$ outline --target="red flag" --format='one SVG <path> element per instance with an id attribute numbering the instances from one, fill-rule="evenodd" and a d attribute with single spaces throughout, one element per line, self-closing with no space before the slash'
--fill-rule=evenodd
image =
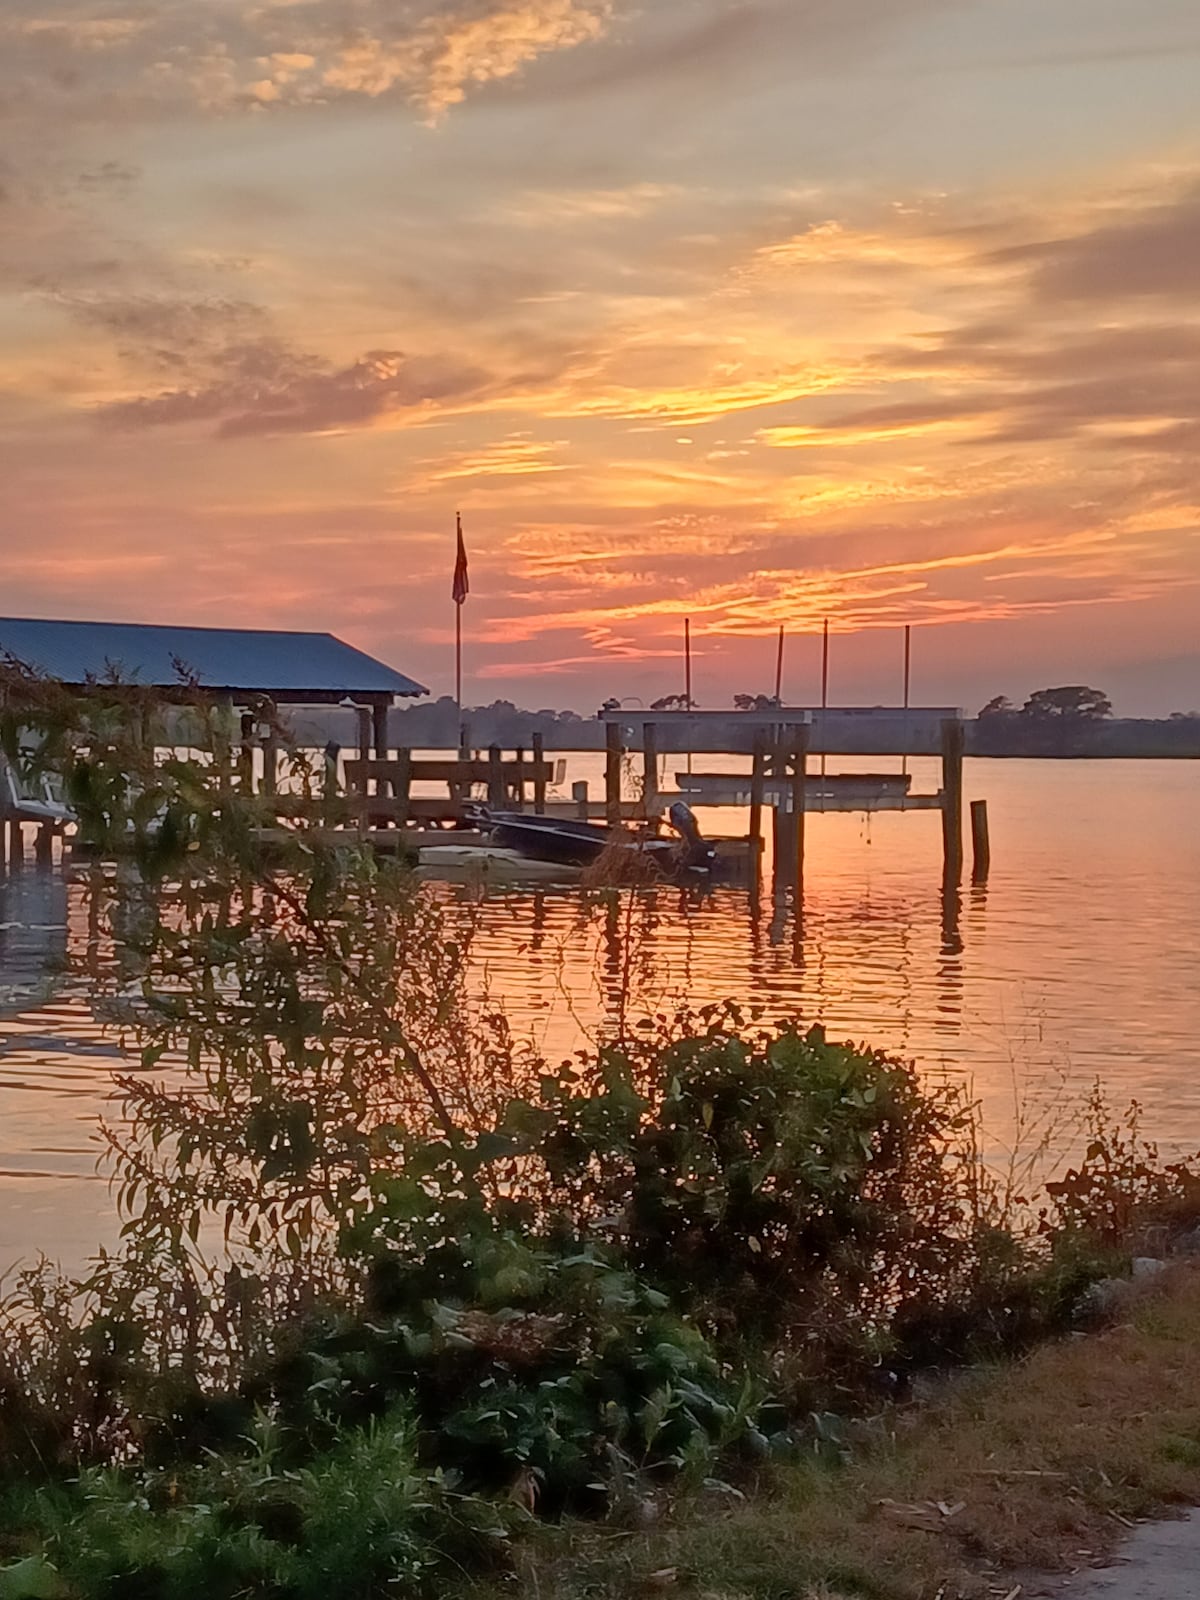
<path id="1" fill-rule="evenodd" d="M 467 556 L 462 531 L 461 516 L 457 516 L 457 552 L 452 589 L 452 597 L 455 603 L 460 606 L 464 603 L 469 591 Z"/>

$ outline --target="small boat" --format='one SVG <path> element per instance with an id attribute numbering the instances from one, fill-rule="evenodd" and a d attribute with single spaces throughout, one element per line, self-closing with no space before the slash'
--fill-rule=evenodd
<path id="1" fill-rule="evenodd" d="M 701 837 L 688 806 L 677 803 L 670 808 L 669 821 L 680 837 L 676 840 L 641 835 L 608 824 L 511 812 L 492 812 L 484 807 L 472 810 L 471 819 L 501 848 L 517 851 L 529 859 L 580 868 L 592 865 L 608 850 L 616 846 L 650 859 L 667 877 L 710 871 L 715 852 Z"/>

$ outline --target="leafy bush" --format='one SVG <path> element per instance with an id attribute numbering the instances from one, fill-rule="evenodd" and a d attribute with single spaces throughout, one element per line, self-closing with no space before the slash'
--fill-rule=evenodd
<path id="1" fill-rule="evenodd" d="M 299 1469 L 284 1465 L 274 1429 L 258 1418 L 245 1454 L 214 1456 L 196 1468 L 89 1470 L 71 1487 L 43 1493 L 19 1509 L 41 1542 L 41 1560 L 64 1582 L 67 1593 L 105 1600 L 227 1600 L 250 1594 L 266 1600 L 366 1600 L 389 1591 L 417 1596 L 429 1592 L 464 1563 L 486 1564 L 504 1549 L 510 1521 L 498 1507 L 455 1493 L 442 1478 L 417 1466 L 411 1425 L 394 1412 L 367 1428 L 351 1431 L 334 1448 Z"/>

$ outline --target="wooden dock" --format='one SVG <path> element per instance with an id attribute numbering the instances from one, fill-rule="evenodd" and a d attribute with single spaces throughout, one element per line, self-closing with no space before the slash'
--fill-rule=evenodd
<path id="1" fill-rule="evenodd" d="M 954 707 L 897 707 L 835 708 L 780 707 L 745 713 L 613 709 L 600 713 L 606 724 L 606 794 L 611 818 L 621 798 L 620 778 L 629 740 L 643 755 L 645 804 L 657 803 L 659 750 L 733 753 L 750 753 L 750 771 L 740 774 L 679 774 L 684 798 L 701 805 L 750 807 L 750 851 L 761 852 L 764 807 L 772 811 L 776 888 L 791 887 L 798 905 L 803 895 L 807 815 L 820 812 L 939 811 L 942 820 L 943 890 L 955 889 L 961 881 L 964 862 L 963 760 L 965 732 L 962 712 Z M 932 754 L 941 758 L 941 784 L 935 793 L 911 794 L 907 775 L 831 775 L 810 771 L 810 756 L 832 754 L 901 757 Z M 971 802 L 974 880 L 985 879 L 990 863 L 986 800 Z M 731 723 L 736 727 L 740 751 L 729 750 Z"/>

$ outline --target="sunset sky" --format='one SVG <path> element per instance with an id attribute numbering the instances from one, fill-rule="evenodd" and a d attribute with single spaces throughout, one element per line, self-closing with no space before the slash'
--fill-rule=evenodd
<path id="1" fill-rule="evenodd" d="M 330 629 L 443 692 L 452 688 L 454 512 L 462 510 L 471 560 L 466 699 L 593 708 L 600 698 L 680 691 L 682 618 L 692 617 L 698 698 L 711 706 L 772 685 L 775 628 L 790 629 L 785 692 L 796 703 L 815 695 L 821 618 L 832 619 L 835 700 L 873 702 L 898 697 L 902 624 L 914 623 L 914 698 L 966 706 L 1059 681 L 1097 683 L 1129 714 L 1200 708 L 1200 8 L 1195 0 L 0 0 L 0 614 Z"/>

